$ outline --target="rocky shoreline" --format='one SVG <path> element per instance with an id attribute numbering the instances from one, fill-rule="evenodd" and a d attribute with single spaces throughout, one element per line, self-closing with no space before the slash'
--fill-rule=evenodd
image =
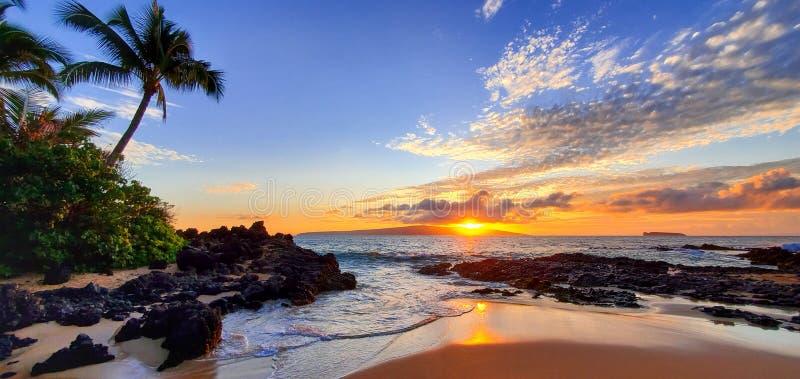
<path id="1" fill-rule="evenodd" d="M 300 306 L 314 303 L 317 294 L 325 291 L 354 289 L 357 283 L 353 274 L 341 272 L 337 260 L 332 254 L 322 255 L 296 245 L 291 235 L 277 234 L 270 236 L 261 221 L 249 227 L 223 227 L 202 233 L 193 228 L 178 232 L 189 244 L 177 256 L 178 272 L 172 273 L 156 270 L 127 281 L 117 288 L 107 288 L 91 283 L 81 288 L 64 287 L 31 293 L 13 284 L 0 284 L 0 333 L 0 354 L 10 355 L 12 350 L 36 342 L 21 340 L 8 333 L 34 324 L 53 321 L 61 325 L 89 326 L 97 324 L 103 318 L 118 321 L 128 320 L 114 338 L 117 343 L 143 337 L 155 339 L 165 338 L 162 346 L 170 352 L 168 358 L 159 366 L 159 370 L 175 366 L 184 360 L 199 357 L 213 349 L 221 339 L 222 315 L 242 308 L 257 309 L 267 300 L 285 299 L 284 306 Z M 66 348 L 52 355 L 56 362 L 68 361 L 96 363 L 107 358 L 107 351 L 85 340 L 75 342 L 75 348 Z M 64 359 L 65 354 L 90 354 L 94 350 L 98 356 L 76 360 Z M 221 296 L 208 304 L 196 300 L 202 295 Z M 166 269 L 166 262 L 152 262 L 151 268 Z M 45 366 L 50 369 L 59 365 L 38 366 L 41 373 Z M 86 344 L 90 349 L 77 349 Z"/>
<path id="2" fill-rule="evenodd" d="M 489 259 L 455 264 L 441 263 L 420 268 L 419 272 L 426 275 L 444 276 L 455 273 L 465 278 L 486 282 L 502 282 L 519 289 L 527 290 L 535 297 L 544 295 L 552 297 L 559 301 L 582 305 L 611 306 L 631 308 L 640 308 L 635 292 L 645 294 L 678 296 L 735 305 L 748 304 L 800 308 L 800 269 L 793 263 L 800 260 L 800 254 L 776 247 L 761 249 L 751 249 L 739 256 L 752 260 L 753 264 L 777 264 L 778 270 L 754 267 L 687 266 L 658 261 L 649 261 L 622 257 L 610 258 L 579 253 L 569 254 L 557 254 L 545 257 L 520 259 Z M 800 322 L 800 315 L 788 320 L 778 320 L 744 311 L 699 308 L 704 313 L 729 318 L 741 318 L 756 325 L 774 327 L 781 325 L 786 329 L 795 330 Z M 485 294 L 498 293 L 511 297 L 517 293 L 487 289 L 473 292 Z M 776 274 L 784 274 L 795 279 L 789 282 L 770 279 Z M 714 247 L 719 249 L 733 250 L 725 247 Z"/>

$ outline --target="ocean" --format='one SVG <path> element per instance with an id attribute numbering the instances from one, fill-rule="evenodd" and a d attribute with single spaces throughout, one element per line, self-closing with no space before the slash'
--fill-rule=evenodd
<path id="1" fill-rule="evenodd" d="M 448 300 L 475 297 L 468 292 L 478 288 L 491 287 L 501 288 L 505 285 L 466 280 L 456 275 L 437 277 L 419 275 L 417 271 L 421 266 L 442 262 L 454 263 L 491 258 L 517 258 L 547 256 L 558 253 L 582 253 L 612 257 L 619 256 L 689 265 L 750 266 L 749 261 L 736 257 L 737 251 L 700 251 L 680 248 L 686 244 L 698 245 L 708 243 L 736 248 L 778 246 L 800 241 L 800 237 L 551 237 L 529 236 L 389 236 L 301 235 L 294 239 L 298 245 L 322 253 L 334 253 L 343 271 L 354 273 L 358 282 L 356 290 L 324 293 L 311 306 L 287 307 L 280 301 L 268 302 L 260 310 L 235 312 L 226 316 L 223 325 L 223 340 L 211 359 L 267 358 L 272 360 L 272 377 L 333 377 L 343 375 L 363 365 L 392 343 L 398 335 L 443 317 L 453 317 L 471 311 L 470 307 Z M 424 341 L 414 341 L 409 351 L 435 345 L 436 338 Z M 525 304 L 530 296 L 521 295 L 503 300 Z"/>

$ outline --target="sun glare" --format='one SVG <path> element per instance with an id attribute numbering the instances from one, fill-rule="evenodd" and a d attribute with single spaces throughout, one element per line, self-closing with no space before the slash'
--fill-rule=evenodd
<path id="1" fill-rule="evenodd" d="M 482 225 L 484 224 L 475 223 L 471 222 L 467 222 L 462 224 L 457 224 L 457 226 L 463 228 L 475 230 L 473 229 L 479 229 L 484 226 Z"/>

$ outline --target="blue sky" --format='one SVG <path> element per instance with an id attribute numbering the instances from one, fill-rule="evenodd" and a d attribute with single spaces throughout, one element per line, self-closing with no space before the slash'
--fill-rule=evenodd
<path id="1" fill-rule="evenodd" d="M 295 199 L 288 216 L 256 215 L 248 208 L 253 189 L 262 189 L 271 177 L 280 189 L 321 190 L 323 207 L 332 193 L 343 188 L 361 198 L 369 190 L 403 195 L 410 204 L 431 195 L 466 202 L 476 189 L 488 190 L 494 198 L 543 198 L 551 192 L 573 191 L 594 204 L 604 203 L 602 190 L 574 188 L 568 184 L 589 178 L 614 178 L 647 170 L 689 171 L 718 166 L 747 165 L 797 158 L 800 138 L 795 113 L 765 114 L 755 119 L 712 112 L 700 118 L 689 101 L 679 100 L 672 115 L 660 101 L 672 91 L 672 96 L 715 96 L 712 90 L 695 84 L 696 79 L 744 90 L 747 100 L 726 99 L 724 104 L 709 103 L 709 107 L 741 106 L 757 113 L 797 98 L 797 56 L 786 48 L 799 40 L 800 10 L 792 2 L 716 1 L 493 1 L 433 1 L 263 2 L 160 1 L 168 17 L 191 32 L 197 57 L 211 62 L 226 73 L 227 91 L 220 104 L 201 95 L 167 91 L 170 106 L 166 124 L 153 112 L 138 130 L 134 140 L 144 145 L 127 153 L 135 176 L 176 207 L 179 226 L 198 225 L 204 227 L 264 216 L 278 227 L 293 232 L 381 222 L 406 222 L 409 218 L 396 214 L 370 218 L 363 210 L 345 219 L 310 219 L 300 214 Z M 54 2 L 30 2 L 27 11 L 10 13 L 9 19 L 52 38 L 74 51 L 76 60 L 103 58 L 91 37 L 55 25 Z M 102 106 L 117 110 L 121 116 L 104 126 L 107 131 L 121 133 L 127 125 L 125 114 L 138 103 L 128 89 L 81 85 L 66 92 L 63 102 L 67 107 Z M 735 46 L 742 53 L 784 58 L 784 67 L 755 58 L 748 69 L 766 72 L 762 79 L 782 89 L 766 93 L 720 76 L 727 58 L 713 49 Z M 624 96 L 643 96 L 640 109 L 655 101 L 660 123 L 648 128 L 619 119 L 620 130 L 598 124 L 598 102 L 617 105 Z M 576 215 L 559 217 L 559 206 L 546 217 L 496 219 L 532 233 L 548 223 L 562 225 Z M 476 181 L 465 188 L 441 190 L 457 161 L 475 172 Z M 546 128 L 524 112 L 539 108 L 543 117 L 569 117 L 569 127 Z M 735 183 L 761 173 L 747 169 L 736 176 L 707 177 L 703 180 Z M 87 7 L 103 18 L 117 2 L 83 1 Z M 748 40 L 731 38 L 742 24 L 761 39 Z M 705 54 L 715 57 L 707 71 L 695 70 Z M 520 129 L 507 123 L 518 114 L 531 124 Z M 796 209 L 781 210 L 781 219 L 799 221 Z M 125 1 L 133 14 L 149 2 Z M 581 111 L 552 111 L 570 104 Z M 691 185 L 660 180 L 652 185 Z M 749 211 L 762 213 L 770 207 L 761 204 Z M 600 133 L 599 142 L 580 133 Z M 573 178 L 558 185 L 551 182 L 557 177 Z M 675 84 L 695 91 L 676 92 Z M 544 232 L 563 233 L 555 225 Z M 630 90 L 637 83 L 651 89 Z M 561 135 L 539 137 L 557 129 Z M 716 44 L 715 36 L 731 36 Z M 632 138 L 629 147 L 619 139 Z M 526 191 L 511 191 L 522 184 Z"/>

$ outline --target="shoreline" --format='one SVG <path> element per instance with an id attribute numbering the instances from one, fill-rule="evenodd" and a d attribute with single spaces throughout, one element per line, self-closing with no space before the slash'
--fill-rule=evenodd
<path id="1" fill-rule="evenodd" d="M 547 301 L 537 305 L 469 298 L 449 300 L 466 310 L 459 316 L 443 317 L 418 327 L 387 336 L 374 336 L 348 340 L 319 341 L 306 353 L 299 350 L 280 352 L 303 355 L 305 361 L 313 362 L 330 353 L 333 345 L 351 343 L 358 346 L 374 339 L 387 338 L 390 342 L 375 354 L 332 376 L 354 378 L 387 377 L 427 377 L 455 377 L 461 374 L 477 373 L 494 377 L 505 377 L 496 367 L 515 367 L 513 374 L 545 372 L 560 377 L 582 377 L 583 371 L 558 371 L 560 367 L 572 367 L 578 361 L 612 376 L 625 377 L 624 367 L 634 376 L 641 376 L 643 370 L 663 370 L 676 359 L 689 365 L 674 373 L 691 378 L 722 372 L 728 367 L 740 367 L 731 373 L 752 373 L 752 366 L 781 378 L 787 373 L 800 373 L 800 334 L 781 329 L 769 330 L 741 323 L 720 324 L 715 318 L 687 311 L 695 302 L 686 299 L 647 297 L 648 308 L 634 310 L 577 305 Z M 114 361 L 43 375 L 42 378 L 128 378 L 161 377 L 168 378 L 209 377 L 243 378 L 262 377 L 274 371 L 278 356 L 266 357 L 249 356 L 223 359 L 207 356 L 188 361 L 176 368 L 160 372 L 154 370 L 168 353 L 160 347 L 160 340 L 142 339 L 114 344 L 111 338 L 124 323 L 104 320 L 99 324 L 86 328 L 61 326 L 54 323 L 38 324 L 15 331 L 21 337 L 39 338 L 40 342 L 17 351 L 8 361 L 21 360 L 8 368 L 19 370 L 18 378 L 28 377 L 29 366 L 67 344 L 78 333 L 87 333 L 99 343 L 108 344 L 110 352 L 119 356 Z M 774 314 L 788 314 L 794 310 L 758 307 Z M 551 356 L 553 351 L 562 351 L 571 359 L 567 362 Z M 451 362 L 472 362 L 457 367 Z M 639 357 L 634 368 L 630 356 Z M 753 377 L 745 374 L 730 377 Z"/>
<path id="2" fill-rule="evenodd" d="M 432 327 L 446 330 L 443 339 L 431 348 L 394 357 L 378 357 L 368 365 L 347 374 L 345 378 L 458 377 L 638 377 L 646 376 L 699 378 L 716 377 L 796 377 L 800 370 L 800 335 L 784 330 L 768 330 L 744 324 L 721 324 L 712 317 L 690 316 L 669 306 L 651 307 L 647 312 L 597 311 L 586 309 L 561 308 L 478 301 L 482 306 L 469 313 L 452 320 L 441 319 Z M 428 333 L 422 327 L 416 333 Z"/>

